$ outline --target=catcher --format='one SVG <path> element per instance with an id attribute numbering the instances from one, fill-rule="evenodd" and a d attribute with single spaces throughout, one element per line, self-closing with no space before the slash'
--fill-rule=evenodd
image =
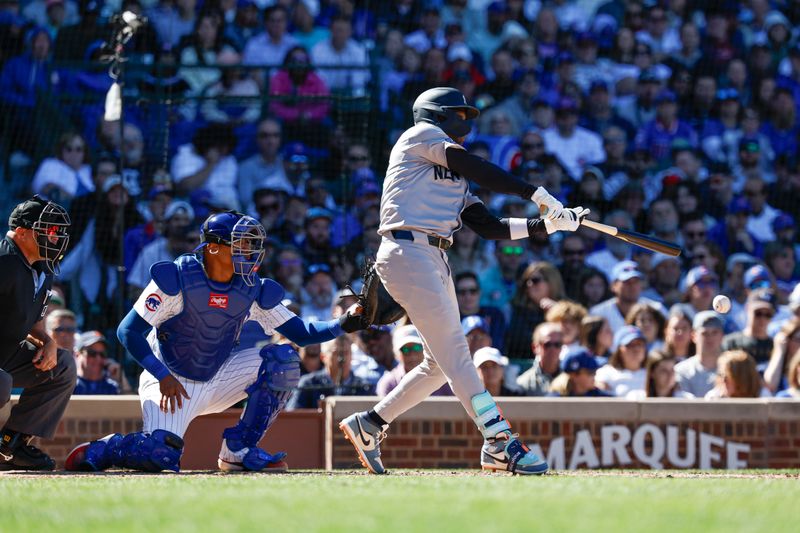
<path id="1" fill-rule="evenodd" d="M 363 464 L 373 473 L 384 474 L 379 446 L 393 420 L 426 398 L 447 381 L 485 438 L 480 460 L 484 469 L 509 471 L 521 474 L 541 474 L 547 471 L 547 464 L 512 434 L 511 427 L 478 377 L 461 327 L 455 290 L 445 251 L 451 246 L 453 234 L 464 224 L 486 239 L 522 239 L 543 231 L 549 234 L 559 230 L 575 231 L 588 211 L 580 207 L 567 209 L 541 187 L 537 189 L 517 179 L 498 167 L 467 152 L 461 145 L 479 111 L 468 104 L 463 94 L 454 89 L 442 87 L 422 92 L 413 105 L 415 125 L 401 135 L 391 153 L 381 201 L 379 233 L 383 236 L 372 275 L 368 275 L 361 304 L 363 319 L 380 322 L 394 318 L 399 311 L 393 301 L 405 309 L 423 340 L 424 361 L 403 377 L 397 387 L 370 411 L 353 414 L 340 422 L 340 428 L 355 448 Z M 469 192 L 468 180 L 494 192 L 517 195 L 535 202 L 546 219 L 498 218 L 492 215 L 480 200 Z M 387 294 L 383 293 L 378 280 L 384 284 Z"/>

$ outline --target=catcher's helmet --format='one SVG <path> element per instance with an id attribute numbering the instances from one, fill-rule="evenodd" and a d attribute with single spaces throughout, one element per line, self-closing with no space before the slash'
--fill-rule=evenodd
<path id="1" fill-rule="evenodd" d="M 481 114 L 478 109 L 468 104 L 464 95 L 456 89 L 448 87 L 437 87 L 425 91 L 418 96 L 413 105 L 413 115 L 415 124 L 421 122 L 427 122 L 438 126 L 448 135 L 453 138 L 462 137 L 468 134 L 471 128 L 469 121 L 476 118 Z M 463 110 L 466 114 L 467 120 L 461 119 L 454 111 Z"/>
<path id="2" fill-rule="evenodd" d="M 246 284 L 252 286 L 255 282 L 257 270 L 261 263 L 265 254 L 266 232 L 261 224 L 252 217 L 232 211 L 211 214 L 203 223 L 201 227 L 201 242 L 196 251 L 211 243 L 230 246 L 232 258 L 234 273 L 242 276 Z"/>

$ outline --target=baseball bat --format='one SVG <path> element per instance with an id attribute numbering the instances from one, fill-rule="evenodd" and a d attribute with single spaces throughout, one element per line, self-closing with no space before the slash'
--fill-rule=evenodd
<path id="1" fill-rule="evenodd" d="M 581 222 L 582 225 L 600 232 L 613 236 L 631 244 L 633 244 L 652 251 L 662 253 L 674 257 L 681 255 L 681 248 L 673 243 L 653 237 L 636 232 L 617 228 L 613 226 L 589 220 L 584 218 Z"/>

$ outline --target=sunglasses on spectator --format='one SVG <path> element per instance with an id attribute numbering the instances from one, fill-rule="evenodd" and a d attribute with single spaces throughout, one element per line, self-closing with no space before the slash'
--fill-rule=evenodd
<path id="1" fill-rule="evenodd" d="M 84 146 L 82 145 L 78 145 L 70 146 L 68 145 L 64 147 L 64 151 L 71 152 L 83 152 L 84 150 Z"/>
<path id="2" fill-rule="evenodd" d="M 764 310 L 757 310 L 753 315 L 757 318 L 762 318 L 771 319 L 774 317 L 774 313 Z"/>
<path id="3" fill-rule="evenodd" d="M 706 236 L 706 232 L 704 231 L 699 231 L 695 232 L 685 232 L 685 236 L 693 238 L 697 237 L 697 238 Z"/>
<path id="4" fill-rule="evenodd" d="M 93 358 L 97 357 L 104 358 L 108 355 L 107 354 L 106 351 L 102 350 L 98 350 L 86 349 L 85 351 L 88 357 Z"/>
<path id="5" fill-rule="evenodd" d="M 537 277 L 533 277 L 526 280 L 526 285 L 530 287 L 538 284 L 544 281 L 543 278 Z"/>
<path id="6" fill-rule="evenodd" d="M 278 138 L 282 135 L 278 132 L 271 132 L 263 131 L 258 133 L 258 138 L 269 138 L 271 137 Z"/>
<path id="7" fill-rule="evenodd" d="M 74 333 L 78 330 L 77 329 L 76 327 L 61 326 L 54 328 L 54 331 L 58 333 Z"/>
<path id="8" fill-rule="evenodd" d="M 457 290 L 457 294 L 460 295 L 474 295 L 479 293 L 479 289 L 477 288 L 463 288 Z"/>
<path id="9" fill-rule="evenodd" d="M 693 257 L 696 259 L 700 260 L 704 260 L 708 258 L 708 255 L 704 254 L 697 254 Z"/>
<path id="10" fill-rule="evenodd" d="M 520 246 L 504 246 L 500 248 L 501 254 L 506 255 L 517 256 L 521 256 L 524 252 L 524 248 Z"/>
<path id="11" fill-rule="evenodd" d="M 563 346 L 563 342 L 555 341 L 550 341 L 542 344 L 542 346 L 546 349 L 561 349 Z"/>
<path id="12" fill-rule="evenodd" d="M 260 213 L 275 211 L 278 211 L 280 208 L 280 204 L 276 202 L 277 203 L 263 204 L 257 206 L 257 211 Z"/>
<path id="13" fill-rule="evenodd" d="M 423 345 L 418 343 L 413 343 L 411 344 L 407 344 L 401 347 L 400 350 L 401 353 L 406 354 L 413 352 L 419 352 L 423 351 Z"/>
<path id="14" fill-rule="evenodd" d="M 623 144 L 626 142 L 624 137 L 609 137 L 605 139 L 605 142 L 609 144 Z"/>

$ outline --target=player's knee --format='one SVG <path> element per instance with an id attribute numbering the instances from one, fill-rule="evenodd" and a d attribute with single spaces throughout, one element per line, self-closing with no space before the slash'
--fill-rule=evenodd
<path id="1" fill-rule="evenodd" d="M 274 391 L 286 391 L 293 390 L 299 382 L 300 376 L 300 355 L 289 345 L 272 345 L 264 348 L 261 353 L 264 358 L 264 367 L 267 385 Z"/>
<path id="2" fill-rule="evenodd" d="M 11 375 L 4 371 L 0 370 L 0 407 L 2 407 L 10 401 L 10 397 L 13 384 L 13 379 Z"/>

